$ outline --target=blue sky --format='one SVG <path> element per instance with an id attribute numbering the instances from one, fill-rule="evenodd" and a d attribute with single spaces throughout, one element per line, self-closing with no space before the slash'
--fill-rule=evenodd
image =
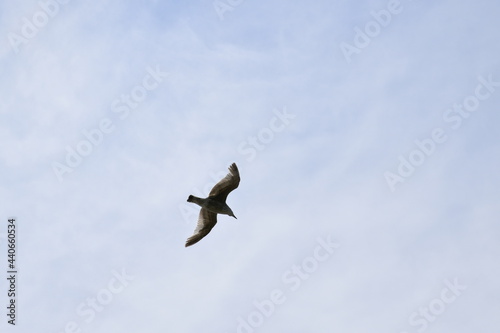
<path id="1" fill-rule="evenodd" d="M 500 46 L 497 2 L 401 0 L 287 2 L 283 1 L 103 1 L 96 3 L 57 0 L 25 1 L 13 3 L 0 1 L 0 169 L 2 173 L 0 243 L 3 271 L 7 275 L 7 218 L 17 217 L 17 328 L 6 321 L 7 281 L 0 283 L 3 329 L 8 332 L 257 332 L 497 332 L 499 325 L 499 194 Z M 195 246 L 183 248 L 196 225 L 198 207 L 185 201 L 190 194 L 203 195 L 225 174 L 231 162 L 236 162 L 241 172 L 241 185 L 227 199 L 238 220 L 222 215 L 212 232 Z"/>

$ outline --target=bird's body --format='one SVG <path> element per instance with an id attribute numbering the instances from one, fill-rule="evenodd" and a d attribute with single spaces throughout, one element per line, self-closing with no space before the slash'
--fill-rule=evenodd
<path id="1" fill-rule="evenodd" d="M 239 170 L 234 162 L 229 168 L 229 174 L 227 175 L 212 188 L 207 198 L 201 198 L 191 195 L 190 195 L 186 201 L 198 204 L 201 208 L 196 229 L 191 237 L 187 239 L 185 246 L 187 247 L 196 243 L 208 234 L 217 222 L 217 214 L 222 214 L 231 216 L 236 218 L 230 207 L 226 203 L 226 198 L 231 191 L 238 187 L 240 181 Z"/>
<path id="2" fill-rule="evenodd" d="M 233 213 L 230 207 L 224 202 L 222 202 L 213 197 L 201 198 L 191 195 L 190 195 L 187 201 L 195 203 L 204 208 L 214 213 L 228 215 L 236 218 Z"/>

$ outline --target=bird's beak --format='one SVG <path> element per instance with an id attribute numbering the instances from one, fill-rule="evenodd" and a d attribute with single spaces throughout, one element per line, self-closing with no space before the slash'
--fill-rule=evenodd
<path id="1" fill-rule="evenodd" d="M 233 215 L 234 218 L 237 219 L 237 217 Z"/>

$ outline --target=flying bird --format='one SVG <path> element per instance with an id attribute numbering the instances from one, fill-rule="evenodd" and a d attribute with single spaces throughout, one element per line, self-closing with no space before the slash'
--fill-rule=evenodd
<path id="1" fill-rule="evenodd" d="M 187 201 L 192 202 L 202 207 L 201 208 L 196 228 L 193 235 L 187 239 L 185 246 L 187 247 L 196 243 L 206 236 L 217 223 L 217 214 L 222 214 L 231 216 L 236 218 L 230 207 L 226 203 L 226 199 L 229 193 L 238 187 L 240 180 L 239 171 L 235 163 L 234 163 L 229 166 L 229 173 L 214 186 L 210 192 L 208 198 L 200 198 L 189 194 Z"/>

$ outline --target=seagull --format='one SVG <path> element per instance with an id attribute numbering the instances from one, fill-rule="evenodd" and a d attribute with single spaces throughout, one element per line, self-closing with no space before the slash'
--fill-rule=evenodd
<path id="1" fill-rule="evenodd" d="M 217 223 L 217 214 L 222 214 L 231 216 L 237 219 L 230 207 L 226 203 L 226 199 L 229 193 L 238 187 L 240 180 L 239 171 L 235 163 L 234 163 L 229 166 L 229 173 L 214 186 L 210 192 L 208 198 L 200 198 L 189 194 L 187 201 L 192 202 L 202 207 L 201 208 L 196 228 L 193 235 L 186 240 L 185 248 L 196 243 L 206 236 Z"/>

